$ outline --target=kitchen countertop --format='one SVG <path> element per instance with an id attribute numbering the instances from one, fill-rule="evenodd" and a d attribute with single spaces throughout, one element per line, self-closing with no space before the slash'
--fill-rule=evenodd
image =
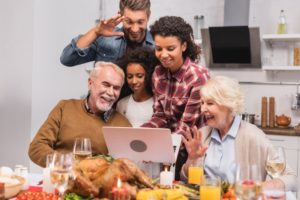
<path id="1" fill-rule="evenodd" d="M 268 135 L 275 135 L 292 136 L 300 136 L 300 131 L 295 131 L 294 127 L 286 127 L 282 128 L 278 127 L 271 128 L 269 127 L 263 128 L 259 126 L 257 126 L 261 129 Z"/>

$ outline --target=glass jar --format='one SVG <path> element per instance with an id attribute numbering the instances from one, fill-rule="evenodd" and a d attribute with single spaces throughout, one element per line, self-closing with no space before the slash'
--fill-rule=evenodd
<path id="1" fill-rule="evenodd" d="M 199 40 L 197 39 L 201 39 L 201 30 L 204 26 L 204 16 L 202 15 L 195 15 L 194 18 L 194 39 Z"/>

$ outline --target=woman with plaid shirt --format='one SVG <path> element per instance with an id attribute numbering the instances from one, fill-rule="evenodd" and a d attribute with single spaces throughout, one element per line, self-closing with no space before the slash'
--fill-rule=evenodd
<path id="1" fill-rule="evenodd" d="M 208 70 L 196 63 L 200 56 L 200 47 L 195 44 L 193 37 L 193 31 L 191 26 L 180 17 L 172 16 L 166 16 L 160 18 L 149 28 L 155 42 L 155 54 L 161 63 L 155 69 L 152 78 L 154 101 L 153 109 L 154 113 L 150 121 L 142 125 L 143 127 L 164 128 L 170 128 L 173 133 L 184 135 L 189 128 L 195 126 L 199 128 L 204 124 L 200 114 L 200 88 L 206 81 L 209 77 Z M 179 174 L 182 165 L 185 161 L 187 157 L 186 150 L 182 147 L 178 156 L 176 164 L 175 179 L 179 180 Z"/>

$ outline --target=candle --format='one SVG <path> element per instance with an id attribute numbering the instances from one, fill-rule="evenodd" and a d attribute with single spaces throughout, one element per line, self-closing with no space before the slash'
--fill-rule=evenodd
<path id="1" fill-rule="evenodd" d="M 173 181 L 174 177 L 173 173 L 172 172 L 167 170 L 167 168 L 165 168 L 165 170 L 160 173 L 160 184 L 163 185 L 168 186 L 172 186 Z"/>
<path id="2" fill-rule="evenodd" d="M 119 177 L 117 181 L 117 186 L 112 188 L 112 190 L 109 195 L 109 199 L 112 200 L 126 200 L 130 199 L 130 195 L 127 191 L 122 185 L 121 179 Z"/>

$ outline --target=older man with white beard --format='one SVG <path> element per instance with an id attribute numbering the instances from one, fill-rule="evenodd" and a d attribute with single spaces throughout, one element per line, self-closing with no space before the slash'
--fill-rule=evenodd
<path id="1" fill-rule="evenodd" d="M 34 138 L 29 147 L 29 156 L 32 161 L 41 167 L 45 167 L 46 163 L 46 155 L 53 153 L 54 151 L 65 152 L 70 152 L 72 151 L 75 138 L 90 138 L 92 145 L 92 154 L 107 154 L 108 152 L 103 136 L 102 131 L 102 126 L 131 126 L 130 122 L 122 115 L 114 110 L 112 107 L 115 102 L 118 98 L 122 87 L 124 83 L 124 73 L 121 68 L 114 64 L 109 62 L 96 62 L 95 66 L 91 72 L 88 81 L 88 86 L 89 92 L 86 99 L 79 99 L 61 100 L 50 113 L 47 119 L 41 127 Z"/>

